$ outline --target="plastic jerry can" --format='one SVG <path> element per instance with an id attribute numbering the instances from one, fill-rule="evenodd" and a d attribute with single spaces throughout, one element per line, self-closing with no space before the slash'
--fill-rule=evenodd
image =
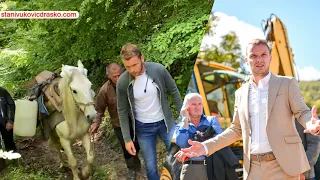
<path id="1" fill-rule="evenodd" d="M 30 137 L 35 135 L 36 131 L 37 122 L 38 108 L 38 102 L 34 100 L 35 101 L 31 101 L 26 99 L 20 99 L 15 101 L 16 108 L 15 115 L 14 126 L 13 130 L 14 134 L 18 135 L 19 136 Z"/>

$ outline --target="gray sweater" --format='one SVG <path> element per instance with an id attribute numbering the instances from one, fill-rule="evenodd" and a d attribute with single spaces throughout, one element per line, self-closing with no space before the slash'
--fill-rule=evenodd
<path id="1" fill-rule="evenodd" d="M 175 128 L 171 126 L 175 121 L 169 103 L 168 99 L 168 95 L 171 95 L 173 97 L 178 113 L 180 113 L 182 102 L 181 96 L 179 91 L 175 83 L 170 74 L 162 64 L 151 62 L 145 62 L 146 74 L 152 79 L 155 84 L 157 88 L 158 96 L 160 99 L 162 111 L 165 118 L 164 120 L 167 128 L 167 133 L 171 128 Z M 130 75 L 126 70 L 119 78 L 117 84 L 117 106 L 120 124 L 124 141 L 127 142 L 131 141 L 132 139 L 130 135 L 129 124 L 129 119 L 128 114 L 132 119 L 133 120 L 132 124 L 134 132 L 133 139 L 135 139 L 135 109 L 134 104 L 133 85 L 134 77 Z"/>

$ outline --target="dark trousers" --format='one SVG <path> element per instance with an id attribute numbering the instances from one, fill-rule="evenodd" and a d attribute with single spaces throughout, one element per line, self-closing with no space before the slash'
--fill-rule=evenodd
<path id="1" fill-rule="evenodd" d="M 133 158 L 137 158 L 137 157 L 132 155 L 127 151 L 125 147 L 125 143 L 123 139 L 122 132 L 120 127 L 113 127 L 114 129 L 115 135 L 117 136 L 118 140 L 121 145 L 123 152 L 124 157 L 126 161 L 128 169 L 129 168 L 133 168 L 136 163 L 134 161 Z M 138 154 L 140 150 L 140 148 L 137 140 L 135 141 L 133 141 L 136 151 L 136 154 Z M 133 133 L 133 131 L 131 127 L 130 130 L 131 136 Z M 129 161 L 133 161 L 133 162 L 129 162 Z"/>
<path id="2" fill-rule="evenodd" d="M 4 127 L 1 125 L 0 126 L 0 130 L 2 138 L 4 142 L 4 144 L 6 151 L 12 151 L 10 150 L 16 151 L 16 148 L 15 143 L 13 137 L 13 129 L 9 130 L 9 131 Z M 1 144 L 0 142 L 0 147 L 2 148 Z"/>
<path id="3" fill-rule="evenodd" d="M 318 160 L 314 167 L 315 173 L 315 178 L 316 180 L 320 180 L 320 161 L 318 158 Z"/>
<path id="4" fill-rule="evenodd" d="M 4 146 L 6 151 L 12 151 L 10 150 L 16 151 L 16 148 L 13 137 L 13 131 L 12 129 L 8 131 L 7 130 L 3 125 L 0 125 L 0 131 L 4 144 Z M 0 170 L 4 169 L 6 165 L 5 160 L 6 159 L 0 158 Z M 3 147 L 3 145 L 1 141 L 0 142 L 0 149 L 4 148 Z"/>

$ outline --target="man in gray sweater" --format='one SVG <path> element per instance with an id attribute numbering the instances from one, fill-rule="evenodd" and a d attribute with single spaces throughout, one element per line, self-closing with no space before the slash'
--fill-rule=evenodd
<path id="1" fill-rule="evenodd" d="M 169 149 L 175 125 L 176 124 L 168 101 L 168 95 L 172 96 L 175 103 L 177 112 L 180 112 L 182 101 L 179 91 L 174 81 L 169 73 L 164 66 L 158 63 L 148 62 L 144 62 L 144 57 L 135 44 L 128 44 L 123 46 L 120 54 L 123 63 L 127 71 L 126 71 L 119 77 L 117 85 L 117 96 L 119 120 L 126 149 L 130 154 L 135 155 L 136 151 L 134 144 L 130 135 L 128 113 L 133 121 L 132 125 L 134 130 L 133 140 L 138 139 L 139 145 L 145 161 L 146 165 L 147 176 L 149 180 L 158 180 L 160 179 L 157 168 L 156 144 L 158 135 L 162 139 L 167 149 Z"/>

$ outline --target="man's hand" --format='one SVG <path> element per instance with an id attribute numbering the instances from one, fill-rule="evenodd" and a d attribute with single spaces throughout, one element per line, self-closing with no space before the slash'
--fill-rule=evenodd
<path id="1" fill-rule="evenodd" d="M 186 107 L 183 107 L 183 109 L 181 109 L 180 115 L 181 115 L 183 119 L 185 117 L 189 119 L 189 114 Z"/>
<path id="2" fill-rule="evenodd" d="M 9 122 L 7 122 L 6 127 L 6 128 L 8 131 L 12 129 L 13 129 L 13 124 Z"/>
<path id="3" fill-rule="evenodd" d="M 204 146 L 199 142 L 195 141 L 191 141 L 189 138 L 188 143 L 192 146 L 188 148 L 184 148 L 177 152 L 174 156 L 179 162 L 183 162 L 189 158 L 196 157 L 198 157 L 202 155 L 205 155 L 206 153 Z"/>
<path id="4" fill-rule="evenodd" d="M 304 174 L 300 174 L 299 177 L 300 180 L 305 180 L 306 179 Z"/>
<path id="5" fill-rule="evenodd" d="M 128 142 L 126 142 L 125 145 L 126 150 L 132 155 L 135 156 L 136 154 L 136 150 L 134 145 L 132 141 Z"/>
<path id="6" fill-rule="evenodd" d="M 305 130 L 304 129 L 304 133 L 308 133 L 315 134 L 319 133 L 320 129 L 320 120 L 318 118 L 316 111 L 317 108 L 314 106 L 313 105 L 311 112 L 312 112 L 312 116 L 311 121 L 307 122 L 306 126 L 307 126 Z"/>
<path id="7" fill-rule="evenodd" d="M 186 107 L 183 107 L 183 108 L 180 113 L 180 114 L 182 117 L 182 119 L 183 127 L 188 130 L 189 128 L 189 123 L 188 125 L 189 121 L 189 114 Z"/>
<path id="8" fill-rule="evenodd" d="M 90 133 L 96 133 L 98 129 L 100 124 L 96 122 L 95 122 L 91 125 L 90 129 Z"/>

